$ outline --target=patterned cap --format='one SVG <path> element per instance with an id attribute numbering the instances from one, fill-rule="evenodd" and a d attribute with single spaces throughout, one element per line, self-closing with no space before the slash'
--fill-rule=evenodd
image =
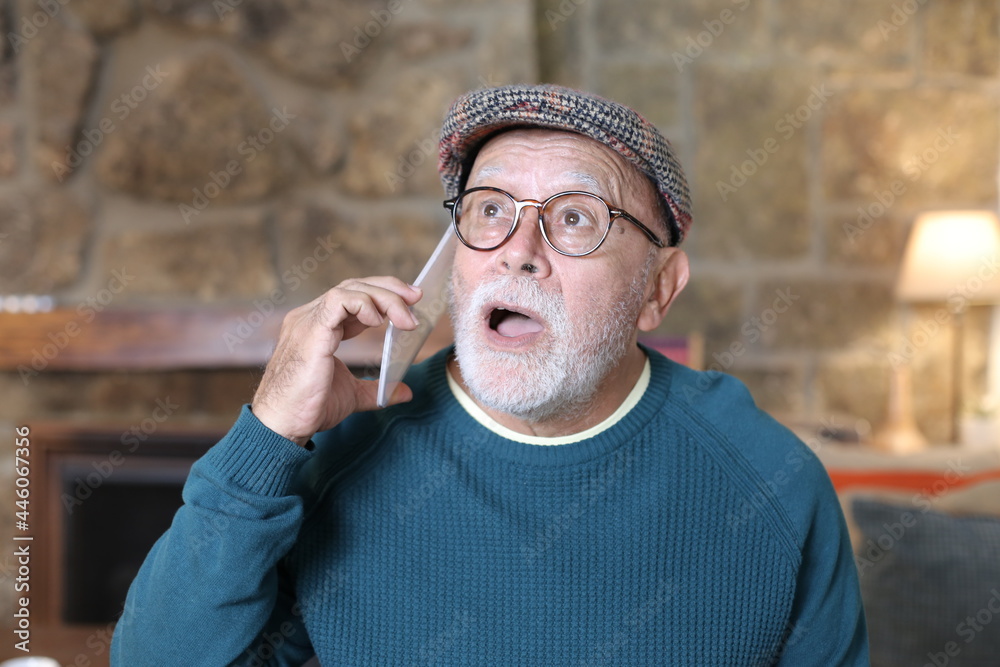
<path id="1" fill-rule="evenodd" d="M 630 108 L 594 95 L 559 86 L 547 85 L 514 85 L 476 90 L 459 97 L 448 112 L 441 131 L 438 168 L 447 198 L 455 197 L 462 187 L 477 151 L 488 138 L 500 130 L 518 127 L 538 127 L 581 133 L 615 150 L 654 182 L 672 215 L 672 245 L 680 244 L 692 222 L 690 194 L 682 168 L 670 143 L 652 124 Z"/>

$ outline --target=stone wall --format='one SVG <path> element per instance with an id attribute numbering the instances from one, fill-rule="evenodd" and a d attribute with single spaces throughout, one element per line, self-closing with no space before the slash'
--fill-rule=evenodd
<path id="1" fill-rule="evenodd" d="M 551 81 L 590 89 L 639 108 L 674 141 L 689 171 L 695 197 L 695 224 L 687 246 L 694 278 L 663 326 L 664 333 L 704 333 L 707 364 L 741 376 L 764 407 L 784 415 L 850 424 L 857 417 L 878 425 L 886 408 L 892 354 L 912 357 L 919 424 L 933 441 L 947 436 L 950 337 L 945 327 L 927 332 L 939 308 L 915 309 L 903 318 L 892 289 L 908 229 L 917 212 L 933 207 L 997 208 L 998 121 L 1000 45 L 997 0 L 693 0 L 675 3 L 651 0 L 0 0 L 0 294 L 51 294 L 61 306 L 246 306 L 279 292 L 286 303 L 303 303 L 346 277 L 387 272 L 412 280 L 446 225 L 433 153 L 442 115 L 453 96 L 473 87 L 513 82 Z M 230 422 L 258 381 L 254 371 L 79 374 L 47 371 L 29 378 L 0 373 L 0 421 L 8 460 L 14 424 L 53 420 L 99 421 L 130 428 L 147 422 L 161 399 L 177 404 L 171 422 Z M 969 311 L 964 384 L 974 403 L 983 394 L 988 312 Z M 10 466 L 1 466 L 0 485 L 12 489 Z M 0 562 L 0 582 L 12 573 L 10 555 Z M 12 600 L 4 593 L 0 611 L 7 615 Z M 13 529 L 3 512 L 3 535 Z"/>
<path id="2" fill-rule="evenodd" d="M 673 139 L 690 171 L 697 219 L 686 247 L 693 260 L 693 281 L 663 327 L 669 333 L 704 332 L 708 362 L 743 377 L 763 406 L 784 414 L 822 418 L 849 414 L 878 424 L 885 410 L 891 353 L 900 349 L 906 330 L 891 290 L 908 228 L 916 213 L 930 207 L 997 207 L 999 3 L 982 0 L 873 0 L 832 3 L 813 0 L 694 0 L 687 2 L 584 0 L 333 0 L 1 0 L 0 61 L 0 294 L 50 293 L 72 308 L 126 279 L 109 306 L 247 305 L 279 289 L 290 304 L 304 302 L 347 276 L 389 272 L 411 280 L 445 227 L 433 145 L 446 104 L 461 91 L 488 84 L 547 80 L 590 89 L 639 108 Z M 26 383 L 15 374 L 0 375 L 0 420 L 11 422 L 50 417 L 142 420 L 161 396 L 181 398 L 177 420 L 228 419 L 249 396 L 256 378 L 246 372 L 114 374 L 93 379 L 48 371 Z M 920 342 L 913 357 L 921 426 L 933 440 L 946 436 L 949 337 L 946 329 Z M 982 393 L 987 316 L 974 309 L 969 319 L 966 384 L 973 399 Z M 934 315 L 932 310 L 913 312 L 911 324 Z"/>
<path id="3" fill-rule="evenodd" d="M 947 326 L 924 336 L 920 325 L 933 321 L 938 308 L 917 308 L 903 318 L 892 289 L 910 223 L 924 209 L 997 208 L 998 85 L 998 2 L 987 0 L 870 0 L 833 3 L 810 0 L 695 0 L 684 3 L 545 0 L 537 12 L 542 76 L 596 90 L 644 110 L 678 145 L 694 185 L 696 220 L 687 248 L 693 260 L 693 280 L 663 328 L 672 332 L 702 331 L 707 337 L 707 363 L 730 371 L 747 381 L 758 401 L 773 411 L 851 425 L 850 417 L 861 417 L 876 426 L 884 419 L 892 360 L 912 359 L 918 422 L 930 439 L 947 438 L 950 338 Z M 972 307 L 967 318 L 965 387 L 973 406 L 983 394 L 988 311 Z"/>

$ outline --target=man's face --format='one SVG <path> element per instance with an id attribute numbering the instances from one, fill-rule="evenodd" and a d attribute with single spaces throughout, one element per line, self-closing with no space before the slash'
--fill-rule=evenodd
<path id="1" fill-rule="evenodd" d="M 657 259 L 655 246 L 632 224 L 617 219 L 604 243 L 595 253 L 582 257 L 566 257 L 553 251 L 540 235 L 537 210 L 526 208 L 514 235 L 498 249 L 485 252 L 457 246 L 451 289 L 451 301 L 457 360 L 465 385 L 482 405 L 530 421 L 542 421 L 557 415 L 566 416 L 587 406 L 601 384 L 634 345 L 637 321 L 649 294 L 647 278 Z M 615 151 L 579 134 L 544 130 L 514 130 L 497 136 L 480 149 L 465 187 L 491 186 L 503 189 L 518 199 L 543 200 L 562 191 L 577 190 L 597 194 L 614 206 L 623 208 L 665 238 L 662 222 L 656 219 L 653 186 Z"/>

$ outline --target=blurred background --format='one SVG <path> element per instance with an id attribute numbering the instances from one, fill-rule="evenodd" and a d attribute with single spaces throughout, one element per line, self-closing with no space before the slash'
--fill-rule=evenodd
<path id="1" fill-rule="evenodd" d="M 102 663 L 117 600 L 98 603 L 71 571 L 91 572 L 108 554 L 74 552 L 89 540 L 119 546 L 120 535 L 98 532 L 125 519 L 88 516 L 103 487 L 109 512 L 133 505 L 140 525 L 148 505 L 134 500 L 158 484 L 175 494 L 185 469 L 171 452 L 192 452 L 226 428 L 251 396 L 282 310 L 308 301 L 345 278 L 381 273 L 412 281 L 448 225 L 436 170 L 436 143 L 443 115 L 453 98 L 468 89 L 517 82 L 551 82 L 583 88 L 635 107 L 670 137 L 689 173 L 696 218 L 685 247 L 692 260 L 692 280 L 658 334 L 702 338 L 701 366 L 727 371 L 746 381 L 759 405 L 808 435 L 865 443 L 891 422 L 912 420 L 934 451 L 973 437 L 994 444 L 996 338 L 993 309 L 996 255 L 983 255 L 938 296 L 908 299 L 896 283 L 917 216 L 943 210 L 996 211 L 1000 138 L 1000 2 L 993 0 L 787 0 L 693 0 L 688 2 L 579 0 L 0 0 L 0 298 L 7 313 L 0 316 L 0 412 L 5 456 L 13 457 L 14 426 L 29 425 L 38 436 L 31 486 L 50 500 L 37 525 L 49 584 L 40 582 L 38 622 L 59 627 L 48 653 Z M 15 609 L 10 556 L 0 556 L 4 617 Z M 127 565 L 106 575 L 122 591 L 148 547 L 141 543 Z M 13 504 L 1 517 L 6 533 L 16 532 Z M 4 465 L 4 486 L 14 488 L 12 466 Z M 378 362 L 358 352 L 356 367 Z M 137 451 L 154 461 L 139 467 Z"/>

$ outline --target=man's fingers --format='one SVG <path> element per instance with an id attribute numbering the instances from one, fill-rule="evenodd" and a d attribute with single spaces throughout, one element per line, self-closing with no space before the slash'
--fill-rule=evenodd
<path id="1" fill-rule="evenodd" d="M 408 304 L 415 303 L 421 296 L 420 288 L 413 288 L 397 279 L 385 278 L 383 282 L 389 285 L 391 289 L 368 282 L 356 281 L 348 281 L 327 292 L 321 305 L 320 317 L 325 327 L 334 328 L 343 325 L 345 338 L 353 337 L 366 327 L 375 327 L 381 325 L 386 317 L 397 327 L 408 330 L 415 328 L 418 323 L 416 318 L 409 310 Z M 360 326 L 352 326 L 351 318 L 355 319 Z M 404 290 L 403 295 L 393 290 L 397 289 Z"/>
<path id="2" fill-rule="evenodd" d="M 376 276 L 360 279 L 347 279 L 336 287 L 353 290 L 367 291 L 367 287 L 375 287 L 396 294 L 409 305 L 416 303 L 422 296 L 422 289 L 409 284 L 393 276 Z"/>
<path id="3" fill-rule="evenodd" d="M 283 320 L 278 342 L 251 405 L 261 422 L 276 432 L 301 444 L 318 431 L 331 428 L 352 412 L 377 408 L 377 383 L 358 381 L 335 355 L 341 341 L 356 335 L 367 328 L 382 325 L 387 319 L 400 328 L 411 329 L 418 324 L 408 309 L 422 297 L 422 291 L 394 277 L 383 276 L 366 279 L 346 281 L 305 305 L 290 311 Z M 399 386 L 390 399 L 393 404 L 413 398 L 409 387 Z"/>

